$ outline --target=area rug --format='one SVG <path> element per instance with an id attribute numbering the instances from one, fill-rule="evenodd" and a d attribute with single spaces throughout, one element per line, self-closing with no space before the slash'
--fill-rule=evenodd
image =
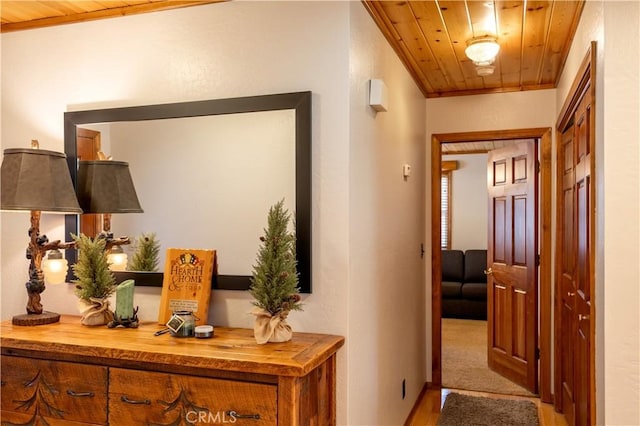
<path id="1" fill-rule="evenodd" d="M 446 398 L 437 425 L 442 426 L 539 426 L 539 420 L 536 406 L 533 402 L 525 400 L 497 399 L 451 393 Z"/>
<path id="2" fill-rule="evenodd" d="M 489 369 L 487 361 L 487 321 L 442 318 L 442 386 L 446 388 L 468 390 L 524 396 L 535 396 L 534 394 Z"/>

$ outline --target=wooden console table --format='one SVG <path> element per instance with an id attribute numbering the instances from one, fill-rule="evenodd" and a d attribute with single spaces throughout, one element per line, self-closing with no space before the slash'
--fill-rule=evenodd
<path id="1" fill-rule="evenodd" d="M 291 342 L 256 345 L 252 329 L 216 328 L 214 337 L 209 339 L 179 338 L 168 334 L 153 336 L 161 327 L 154 323 L 142 323 L 138 329 L 115 329 L 82 326 L 77 317 L 63 316 L 60 323 L 29 327 L 15 326 L 9 321 L 0 323 L 1 369 L 1 424 L 99 425 L 173 425 L 230 423 L 252 425 L 335 425 L 336 352 L 344 343 L 344 337 L 323 334 L 295 333 Z"/>

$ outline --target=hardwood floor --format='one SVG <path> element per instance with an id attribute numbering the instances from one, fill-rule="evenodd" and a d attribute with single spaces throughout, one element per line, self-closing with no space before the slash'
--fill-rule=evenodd
<path id="1" fill-rule="evenodd" d="M 538 411 L 540 422 L 540 426 L 568 426 L 562 414 L 555 412 L 551 404 L 542 403 L 539 398 L 535 398 L 470 391 L 451 389 L 428 389 L 422 393 L 420 399 L 406 423 L 407 426 L 429 426 L 436 425 L 437 423 L 441 408 L 447 395 L 452 392 L 477 396 L 481 396 L 495 398 L 532 400 L 538 407 Z"/>

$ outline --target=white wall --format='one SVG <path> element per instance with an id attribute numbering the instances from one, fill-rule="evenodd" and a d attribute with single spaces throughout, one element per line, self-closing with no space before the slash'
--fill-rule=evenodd
<path id="1" fill-rule="evenodd" d="M 64 111 L 311 90 L 313 94 L 312 204 L 313 224 L 313 294 L 305 298 L 305 311 L 289 316 L 295 330 L 346 335 L 346 346 L 338 353 L 337 422 L 351 425 L 403 423 L 424 381 L 424 288 L 419 246 L 424 234 L 424 100 L 360 3 L 340 2 L 230 2 L 148 14 L 2 34 L 2 126 L 0 143 L 2 148 L 27 146 L 30 139 L 39 137 L 42 148 L 63 151 L 63 115 Z M 23 255 L 27 241 L 28 215 L 1 213 L 1 319 L 24 312 L 27 262 Z M 252 326 L 250 295 L 241 292 L 217 291 L 213 293 L 210 320 L 216 325 L 247 327 Z M 383 78 L 390 88 L 390 112 L 376 115 L 366 106 L 366 81 L 374 77 Z M 76 315 L 72 285 L 49 286 L 43 295 L 45 309 Z M 140 306 L 142 320 L 156 320 L 160 289 L 141 287 L 136 289 L 135 303 Z M 40 228 L 51 238 L 65 239 L 62 218 L 45 214 Z M 403 162 L 412 163 L 415 175 L 405 183 L 400 176 Z M 401 401 L 401 378 L 407 378 L 407 398 Z"/>
<path id="2" fill-rule="evenodd" d="M 360 2 L 352 2 L 350 60 L 350 116 L 349 183 L 348 187 L 350 232 L 349 237 L 349 353 L 354 357 L 349 369 L 350 408 L 349 425 L 391 425 L 403 423 L 424 384 L 425 372 L 425 343 L 423 339 L 425 323 L 424 261 L 420 257 L 420 244 L 424 242 L 425 204 L 425 132 L 424 123 L 425 101 L 417 87 Z M 388 88 L 388 111 L 375 113 L 368 105 L 368 81 L 373 78 L 382 78 Z M 405 181 L 402 173 L 405 162 L 412 166 L 412 175 Z M 402 400 L 402 379 L 406 379 L 406 398 Z"/>
<path id="3" fill-rule="evenodd" d="M 443 161 L 458 161 L 458 169 L 452 172 L 451 185 L 451 248 L 464 251 L 470 249 L 487 249 L 488 216 L 487 169 L 487 154 L 465 154 L 463 155 L 451 155 L 443 156 Z"/>
<path id="4" fill-rule="evenodd" d="M 562 105 L 591 41 L 597 41 L 596 86 L 596 263 L 595 267 L 596 285 L 596 402 L 598 424 L 617 425 L 640 424 L 640 314 L 640 267 L 638 261 L 640 257 L 640 154 L 638 142 L 640 138 L 640 55 L 640 2 L 591 1 L 586 4 L 558 89 L 557 105 Z"/>
<path id="5" fill-rule="evenodd" d="M 548 127 L 553 127 L 555 122 L 555 109 L 549 106 L 555 105 L 555 89 L 545 90 L 455 97 L 433 98 L 427 100 L 427 134 L 453 132 L 467 132 L 489 130 L 501 130 L 521 128 Z"/>

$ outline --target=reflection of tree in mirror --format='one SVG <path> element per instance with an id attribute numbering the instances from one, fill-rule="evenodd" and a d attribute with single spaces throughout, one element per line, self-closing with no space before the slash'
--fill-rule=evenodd
<path id="1" fill-rule="evenodd" d="M 129 264 L 127 269 L 131 271 L 142 271 L 157 272 L 159 263 L 160 243 L 156 238 L 156 233 L 142 233 L 137 239 L 134 245 L 135 251 L 132 260 Z"/>

